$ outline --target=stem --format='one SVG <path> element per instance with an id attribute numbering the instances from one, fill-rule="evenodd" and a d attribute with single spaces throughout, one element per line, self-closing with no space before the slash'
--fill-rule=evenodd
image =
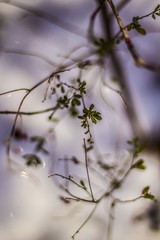
<path id="1" fill-rule="evenodd" d="M 83 223 L 78 229 L 72 236 L 72 239 L 74 239 L 77 233 L 78 235 L 79 232 L 83 227 L 89 220 L 93 215 L 96 209 L 97 205 L 97 203 L 87 218 Z"/>
<path id="2" fill-rule="evenodd" d="M 10 49 L 0 48 L 0 52 L 14 54 L 24 55 L 27 56 L 36 57 L 44 61 L 50 65 L 53 66 L 55 66 L 58 65 L 43 55 L 39 53 L 31 51 L 22 50 L 14 49 Z"/>
<path id="3" fill-rule="evenodd" d="M 0 96 L 8 94 L 13 92 L 22 91 L 27 91 L 28 93 L 29 89 L 25 88 L 19 88 L 21 89 L 16 89 L 8 91 L 1 93 L 0 92 Z"/>
<path id="4" fill-rule="evenodd" d="M 85 155 L 85 159 L 86 169 L 88 181 L 89 186 L 91 194 L 92 199 L 94 202 L 94 198 L 91 185 L 89 173 L 88 166 L 88 161 L 87 152 L 85 140 L 84 138 L 84 143 Z"/>

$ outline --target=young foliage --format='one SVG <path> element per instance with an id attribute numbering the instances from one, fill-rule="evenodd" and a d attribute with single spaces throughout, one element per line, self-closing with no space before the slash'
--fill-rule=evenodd
<path id="1" fill-rule="evenodd" d="M 37 155 L 33 154 L 27 154 L 23 155 L 23 157 L 26 161 L 26 165 L 31 167 L 32 166 L 38 167 L 38 166 L 42 164 L 42 161 L 41 160 Z"/>
<path id="2" fill-rule="evenodd" d="M 135 168 L 141 170 L 145 170 L 146 168 L 146 166 L 144 164 L 144 160 L 143 159 L 139 159 L 139 160 L 135 162 L 132 166 L 132 168 Z"/>
<path id="3" fill-rule="evenodd" d="M 35 148 L 35 152 L 41 152 L 45 154 L 49 154 L 49 153 L 44 147 L 44 146 L 46 142 L 46 140 L 41 136 L 34 136 L 30 138 L 31 143 L 32 142 L 35 142 L 36 144 Z"/>
<path id="4" fill-rule="evenodd" d="M 150 187 L 149 186 L 145 187 L 142 191 L 142 194 L 143 198 L 153 200 L 155 202 L 157 202 L 157 200 L 153 194 L 149 193 L 149 191 Z"/>

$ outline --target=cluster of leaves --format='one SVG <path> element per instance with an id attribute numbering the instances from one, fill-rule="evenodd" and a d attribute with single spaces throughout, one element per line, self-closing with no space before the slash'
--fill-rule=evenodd
<path id="1" fill-rule="evenodd" d="M 160 16 L 160 5 L 157 5 L 155 9 L 149 14 L 145 15 L 141 17 L 137 16 L 132 18 L 132 22 L 126 26 L 127 30 L 130 31 L 134 29 L 140 34 L 142 35 L 146 35 L 146 30 L 143 28 L 142 27 L 139 21 L 139 20 L 143 20 L 142 19 L 147 17 L 151 15 L 154 20 L 156 20 L 156 16 Z M 116 37 L 115 43 L 118 44 L 122 41 L 124 40 L 124 36 L 122 35 L 118 37 Z"/>
<path id="2" fill-rule="evenodd" d="M 77 90 L 73 95 L 73 97 L 71 101 L 71 105 L 69 110 L 72 117 L 77 117 L 79 113 L 78 109 L 76 108 L 79 107 L 81 105 L 81 101 L 83 93 L 84 94 L 86 94 L 86 88 L 85 90 L 86 85 L 86 81 L 81 81 L 79 77 L 77 80 L 78 86 Z M 82 64 L 81 67 L 79 68 L 82 68 Z"/>
<path id="3" fill-rule="evenodd" d="M 142 35 L 146 35 L 146 32 L 144 28 L 142 28 L 140 23 L 139 22 L 140 18 L 141 19 L 138 15 L 137 17 L 133 17 L 132 22 L 132 23 L 127 26 L 127 30 L 130 31 L 134 29 L 140 34 Z"/>
<path id="4" fill-rule="evenodd" d="M 34 136 L 30 138 L 31 143 L 32 142 L 35 142 L 36 143 L 35 148 L 34 150 L 36 154 L 27 154 L 23 155 L 23 157 L 26 161 L 26 165 L 29 166 L 34 166 L 36 167 L 42 164 L 42 162 L 39 156 L 37 156 L 37 153 L 40 152 L 44 154 L 49 154 L 49 153 L 44 147 L 44 146 L 46 142 L 45 138 L 44 138 L 41 136 Z"/>
<path id="5" fill-rule="evenodd" d="M 89 118 L 92 122 L 92 123 L 96 124 L 98 120 L 99 121 L 102 120 L 101 113 L 94 110 L 94 104 L 91 104 L 89 108 L 87 110 L 86 106 L 83 110 L 83 114 L 84 113 L 82 116 L 78 116 L 78 118 L 82 120 L 81 122 L 81 126 L 85 128 L 88 126 L 88 120 Z M 86 135 L 89 132 L 85 132 Z"/>
<path id="6" fill-rule="evenodd" d="M 45 138 L 44 138 L 41 136 L 34 136 L 30 138 L 31 143 L 32 142 L 35 142 L 36 144 L 35 148 L 35 152 L 41 152 L 45 154 L 49 154 L 49 153 L 44 147 L 44 146 L 46 142 Z"/>
<path id="7" fill-rule="evenodd" d="M 114 48 L 114 44 L 115 46 L 114 40 L 109 42 L 106 42 L 105 39 L 101 38 L 96 39 L 94 42 L 95 47 L 96 45 L 96 52 L 100 57 L 101 55 L 101 57 L 106 55 L 110 50 Z"/>
<path id="8" fill-rule="evenodd" d="M 67 84 L 66 82 L 62 82 L 59 74 L 58 76 L 57 74 L 56 79 L 57 82 L 54 88 L 52 88 L 52 93 L 53 95 L 56 94 L 56 98 L 57 103 L 56 105 L 56 109 L 65 109 L 63 108 L 69 109 L 69 111 L 72 117 L 76 117 L 77 116 L 79 112 L 77 108 L 77 107 L 81 106 L 81 102 L 82 94 L 86 94 L 86 89 L 85 91 L 86 83 L 85 81 L 82 81 L 78 78 L 76 81 L 76 85 L 78 85 L 79 86 L 75 86 L 75 83 L 72 85 Z M 53 114 L 52 113 L 48 120 L 51 120 Z M 67 87 L 68 89 L 68 90 L 66 89 Z"/>
<path id="9" fill-rule="evenodd" d="M 26 161 L 26 165 L 29 166 L 33 166 L 37 167 L 42 164 L 42 162 L 40 158 L 35 154 L 27 154 L 23 155 L 23 157 Z"/>
<path id="10" fill-rule="evenodd" d="M 144 160 L 142 159 L 140 159 L 136 161 L 132 166 L 132 168 L 135 168 L 141 170 L 145 170 L 146 168 L 146 166 L 144 164 Z"/>
<path id="11" fill-rule="evenodd" d="M 152 14 L 152 17 L 155 21 L 156 17 L 156 16 L 160 16 L 160 5 L 157 5 L 157 6 L 154 10 Z"/>
<path id="12" fill-rule="evenodd" d="M 149 193 L 149 188 L 151 187 L 148 186 L 146 187 L 142 190 L 142 196 L 143 198 L 153 200 L 155 202 L 157 202 L 157 200 L 153 194 Z"/>
<path id="13" fill-rule="evenodd" d="M 145 29 L 142 28 L 139 22 L 139 20 L 143 20 L 142 19 L 151 15 L 154 20 L 156 19 L 156 16 L 160 16 L 160 5 L 157 5 L 155 9 L 154 9 L 152 13 L 146 15 L 141 17 L 137 16 L 138 17 L 133 17 L 132 22 L 131 24 L 127 25 L 127 30 L 130 31 L 133 29 L 134 29 L 139 33 L 143 35 L 146 35 L 146 33 Z"/>

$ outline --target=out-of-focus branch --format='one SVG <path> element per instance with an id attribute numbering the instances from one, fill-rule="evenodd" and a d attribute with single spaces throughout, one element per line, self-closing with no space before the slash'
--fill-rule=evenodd
<path id="1" fill-rule="evenodd" d="M 94 41 L 95 39 L 94 34 L 94 30 L 93 30 L 95 22 L 95 20 L 98 14 L 103 6 L 103 5 L 106 0 L 103 0 L 95 10 L 92 14 L 90 18 L 90 20 L 88 30 L 88 36 L 90 40 Z"/>
<path id="2" fill-rule="evenodd" d="M 131 92 L 128 86 L 128 84 L 127 80 L 125 76 L 124 70 L 125 68 L 123 67 L 118 55 L 117 54 L 115 48 L 111 48 L 109 52 L 107 53 L 110 57 L 113 70 L 111 71 L 115 78 L 123 89 L 124 96 L 123 98 L 126 102 L 128 107 L 126 111 L 126 112 L 131 123 L 131 124 L 134 134 L 136 134 L 137 124 L 136 114 L 135 109 L 132 98 Z M 108 43 L 112 42 L 113 37 L 112 30 L 112 20 L 109 16 L 108 6 L 105 3 L 102 9 L 101 7 L 101 15 L 103 31 L 105 38 L 106 42 Z M 101 4 L 101 0 L 97 0 L 98 5 Z"/>
<path id="3" fill-rule="evenodd" d="M 139 67 L 145 68 L 149 70 L 156 71 L 160 71 L 160 65 L 158 64 L 148 62 L 141 58 L 138 54 L 129 36 L 121 19 L 117 10 L 116 9 L 114 4 L 112 0 L 107 0 L 114 14 L 119 25 L 121 31 L 123 35 L 128 49 L 136 65 Z"/>
<path id="4" fill-rule="evenodd" d="M 8 53 L 13 54 L 25 55 L 26 56 L 36 57 L 46 62 L 52 66 L 57 66 L 57 64 L 49 59 L 45 56 L 40 53 L 32 51 L 20 50 L 16 49 L 12 49 L 0 48 L 0 52 Z"/>
<path id="5" fill-rule="evenodd" d="M 43 11 L 35 9 L 35 8 L 24 3 L 19 2 L 15 1 L 11 1 L 1 0 L 0 3 L 3 3 L 11 5 L 24 10 L 25 11 L 29 12 L 34 15 L 43 19 L 65 30 L 72 33 L 84 38 L 86 38 L 86 36 L 83 32 L 83 31 L 79 29 L 80 28 L 76 26 L 71 23 L 64 21 L 58 17 L 53 15 L 49 15 L 48 13 L 44 13 Z"/>
<path id="6" fill-rule="evenodd" d="M 117 5 L 117 10 L 120 10 L 124 8 L 124 6 L 128 4 L 131 0 L 124 0 L 120 1 Z"/>
<path id="7" fill-rule="evenodd" d="M 26 88 L 18 88 L 20 89 L 16 89 L 4 92 L 0 93 L 0 96 L 5 95 L 11 93 L 20 91 L 24 91 L 28 92 L 30 90 Z"/>
<path id="8" fill-rule="evenodd" d="M 18 115 L 35 115 L 44 113 L 52 111 L 55 111 L 57 109 L 57 105 L 56 107 L 53 107 L 38 111 L 28 112 L 20 111 L 19 110 Z M 17 111 L 11 111 L 8 110 L 4 111 L 0 111 L 0 114 L 3 114 L 10 115 L 8 114 L 12 115 L 13 113 L 13 115 L 17 114 Z"/>

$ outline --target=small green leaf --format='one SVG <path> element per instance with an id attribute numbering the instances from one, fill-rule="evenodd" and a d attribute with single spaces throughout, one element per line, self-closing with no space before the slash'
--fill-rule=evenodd
<path id="1" fill-rule="evenodd" d="M 74 97 L 77 98 L 81 98 L 83 97 L 79 94 L 74 94 Z"/>
<path id="2" fill-rule="evenodd" d="M 157 200 L 154 195 L 148 192 L 150 187 L 148 186 L 146 187 L 142 190 L 142 192 L 143 198 L 153 200 L 155 202 L 157 202 Z"/>
<path id="3" fill-rule="evenodd" d="M 91 104 L 89 108 L 89 109 L 91 112 L 94 108 L 94 104 Z"/>
<path id="4" fill-rule="evenodd" d="M 129 24 L 127 27 L 127 31 L 131 31 L 132 28 L 132 24 Z"/>
<path id="5" fill-rule="evenodd" d="M 64 93 L 65 93 L 65 90 L 63 86 L 61 86 L 61 92 Z"/>
<path id="6" fill-rule="evenodd" d="M 82 105 L 80 104 L 82 103 L 78 100 L 80 99 L 74 98 L 73 98 L 71 102 L 71 103 L 73 107 L 77 105 L 78 106 Z"/>
<path id="7" fill-rule="evenodd" d="M 85 118 L 82 116 L 78 116 L 79 119 L 83 120 Z"/>
<path id="8" fill-rule="evenodd" d="M 152 201 L 157 202 L 157 199 L 155 199 L 155 196 L 149 193 L 146 193 L 143 197 L 147 199 L 154 200 Z"/>
<path id="9" fill-rule="evenodd" d="M 144 29 L 140 27 L 136 27 L 136 29 L 135 27 L 136 31 L 142 35 L 146 35 L 146 33 L 145 29 Z"/>
<path id="10" fill-rule="evenodd" d="M 143 159 L 139 159 L 137 162 L 132 165 L 132 168 L 136 168 L 140 170 L 145 170 L 146 168 L 144 164 L 144 160 Z"/>
<path id="11" fill-rule="evenodd" d="M 85 190 L 87 190 L 87 189 L 83 180 L 80 180 L 80 183 Z"/>
<path id="12" fill-rule="evenodd" d="M 94 115 L 94 117 L 98 120 L 102 120 L 102 117 L 98 115 Z"/>
<path id="13" fill-rule="evenodd" d="M 79 161 L 74 155 L 71 159 L 71 161 L 75 164 L 79 164 Z"/>
<path id="14" fill-rule="evenodd" d="M 160 16 L 160 13 L 154 13 L 158 16 Z"/>
<path id="15" fill-rule="evenodd" d="M 91 119 L 94 124 L 98 123 L 97 122 L 97 120 L 92 116 L 91 115 Z"/>
<path id="16" fill-rule="evenodd" d="M 158 11 L 160 9 L 160 5 L 158 4 L 156 8 L 155 7 L 154 12 Z"/>
<path id="17" fill-rule="evenodd" d="M 150 186 L 146 186 L 142 191 L 142 193 L 144 196 L 147 192 L 148 193 Z"/>
<path id="18" fill-rule="evenodd" d="M 152 14 L 152 18 L 155 20 L 156 19 L 155 14 Z"/>

